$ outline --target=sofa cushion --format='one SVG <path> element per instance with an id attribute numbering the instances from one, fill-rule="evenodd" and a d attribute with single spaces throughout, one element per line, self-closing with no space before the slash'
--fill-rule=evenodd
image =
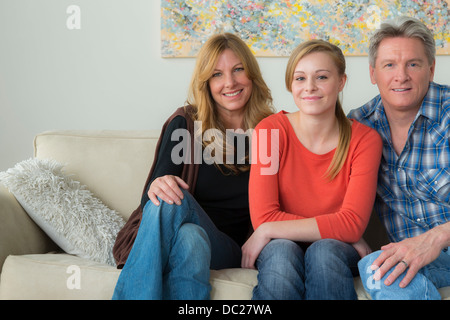
<path id="1" fill-rule="evenodd" d="M 34 141 L 35 157 L 42 159 L 53 159 L 64 165 L 67 173 L 74 174 L 73 179 L 89 187 L 90 191 L 108 207 L 117 211 L 127 220 L 131 213 L 139 205 L 141 196 L 147 176 L 154 158 L 154 154 L 160 131 L 84 131 L 53 131 L 45 132 L 36 136 Z"/>
<path id="2" fill-rule="evenodd" d="M 98 263 L 67 254 L 49 254 L 10 256 L 6 259 L 0 279 L 0 299 L 18 299 L 23 300 L 32 299 L 50 299 L 59 300 L 63 299 L 104 300 L 111 299 L 120 270 L 108 265 Z M 257 284 L 257 271 L 246 269 L 225 269 L 223 270 L 211 270 L 210 282 L 212 286 L 211 299 L 218 300 L 251 300 L 253 287 Z M 363 288 L 360 278 L 356 277 L 354 281 L 358 299 L 365 300 L 371 299 Z M 438 289 L 443 299 L 450 300 L 450 287 Z"/>
<path id="3" fill-rule="evenodd" d="M 0 279 L 0 299 L 53 299 L 57 300 L 66 299 L 106 300 L 111 299 L 120 270 L 108 265 L 98 263 L 67 254 L 58 254 L 50 253 L 33 255 L 10 256 L 6 259 Z M 210 282 L 212 286 L 211 299 L 218 300 L 224 299 L 229 300 L 251 299 L 253 287 L 256 283 L 257 271 L 245 269 L 225 269 L 223 270 L 211 270 Z"/>
<path id="4" fill-rule="evenodd" d="M 50 299 L 60 300 L 69 299 L 82 299 L 91 300 L 110 299 L 120 271 L 114 267 L 66 254 L 39 254 L 35 255 L 8 256 L 4 264 L 0 281 L 0 299 L 16 299 L 20 300 L 37 299 L 45 300 Z"/>
<path id="5" fill-rule="evenodd" d="M 109 300 L 112 296 L 119 274 L 120 270 L 108 265 L 98 263 L 67 254 L 58 254 L 51 253 L 32 255 L 10 256 L 6 259 L 0 279 L 0 299 L 56 299 Z M 212 286 L 211 299 L 218 300 L 244 300 L 251 299 L 253 287 L 257 284 L 257 271 L 246 269 L 226 269 L 222 270 L 211 270 L 210 282 Z M 359 300 L 365 300 L 370 299 L 363 287 L 360 278 L 356 277 L 354 282 Z M 450 287 L 438 289 L 444 299 L 450 299 Z"/>
<path id="6" fill-rule="evenodd" d="M 235 269 L 210 270 L 210 282 L 212 287 L 211 294 L 211 298 L 215 300 L 250 300 L 252 297 L 253 288 L 257 285 L 257 276 L 258 272 L 256 270 L 233 268 Z"/>

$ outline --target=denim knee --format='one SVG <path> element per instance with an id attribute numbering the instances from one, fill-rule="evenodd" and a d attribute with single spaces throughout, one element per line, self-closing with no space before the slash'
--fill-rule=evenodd
<path id="1" fill-rule="evenodd" d="M 374 299 L 414 300 L 440 300 L 440 295 L 435 285 L 423 273 L 423 268 L 418 272 L 410 283 L 404 288 L 400 288 L 399 285 L 400 281 L 404 278 L 406 272 L 400 275 L 392 284 L 388 286 L 384 284 L 385 279 L 387 278 L 394 268 L 392 268 L 385 274 L 381 280 L 374 281 L 373 277 L 376 271 L 377 270 L 372 270 L 372 264 L 382 252 L 381 250 L 373 253 L 361 259 L 358 265 L 359 270 L 362 283 L 365 289 L 370 295 Z"/>
<path id="2" fill-rule="evenodd" d="M 359 256 L 355 249 L 349 244 L 333 239 L 323 239 L 315 242 L 306 250 L 305 257 L 305 269 L 306 279 L 305 283 L 306 291 L 305 299 L 323 300 L 321 299 L 332 300 L 353 300 L 357 298 L 353 280 L 353 276 L 357 274 L 356 266 Z"/>
<path id="3" fill-rule="evenodd" d="M 184 255 L 193 259 L 193 255 L 197 260 L 201 257 L 208 260 L 208 267 L 211 254 L 211 245 L 207 234 L 204 229 L 199 226 L 195 224 L 189 223 L 184 223 L 180 228 L 178 232 L 176 237 L 176 241 L 180 249 L 179 255 Z"/>
<path id="4" fill-rule="evenodd" d="M 293 241 L 282 239 L 276 239 L 271 241 L 264 247 L 257 260 L 256 264 L 259 271 L 258 276 L 258 285 L 254 288 L 253 295 L 253 299 L 258 300 L 274 299 L 291 300 L 303 299 L 304 289 L 304 257 L 303 250 Z"/>
<path id="5" fill-rule="evenodd" d="M 164 299 L 181 299 L 185 300 L 200 299 L 208 299 L 211 288 L 209 281 L 210 274 L 209 272 L 211 257 L 210 241 L 205 231 L 198 225 L 189 223 L 185 223 L 179 228 L 173 248 L 171 250 L 169 260 L 164 272 Z"/>
<path id="6" fill-rule="evenodd" d="M 274 267 L 282 268 L 288 265 L 292 265 L 303 264 L 303 260 L 304 256 L 303 250 L 294 242 L 289 240 L 281 239 L 276 239 L 271 241 L 264 247 L 257 260 L 257 264 L 273 263 Z M 285 262 L 283 264 L 279 263 L 281 261 Z"/>
<path id="7" fill-rule="evenodd" d="M 209 238 L 204 230 L 200 226 L 190 223 L 186 223 L 181 226 L 178 232 L 173 246 L 170 251 L 170 256 L 168 262 L 167 268 L 164 272 L 174 272 L 171 277 L 201 277 L 205 274 L 209 275 L 209 271 L 211 259 L 211 250 Z"/>
<path id="8" fill-rule="evenodd" d="M 305 256 L 305 261 L 312 265 L 316 268 L 316 266 L 322 266 L 326 267 L 335 265 L 338 263 L 343 262 L 346 264 L 351 265 L 351 261 L 359 258 L 356 251 L 352 246 L 348 244 L 338 240 L 332 239 L 324 239 L 313 242 L 306 251 Z M 356 268 L 356 261 L 354 264 Z"/>

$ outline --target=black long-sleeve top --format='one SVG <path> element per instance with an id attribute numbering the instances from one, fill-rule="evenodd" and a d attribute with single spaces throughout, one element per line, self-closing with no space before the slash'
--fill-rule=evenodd
<path id="1" fill-rule="evenodd" d="M 222 166 L 222 170 L 227 174 L 222 173 L 214 164 L 207 164 L 203 160 L 199 167 L 198 176 L 193 195 L 196 200 L 205 211 L 219 230 L 231 237 L 238 245 L 242 246 L 246 239 L 251 225 L 250 220 L 248 198 L 248 191 L 249 171 L 236 174 L 229 172 L 226 168 Z M 177 146 L 181 141 L 171 141 L 172 133 L 177 129 L 187 129 L 186 119 L 181 116 L 176 116 L 169 124 L 162 139 L 157 160 L 151 180 L 147 187 L 148 190 L 152 181 L 157 178 L 166 175 L 173 175 L 180 176 L 182 170 L 183 164 L 177 164 L 173 163 L 171 156 L 173 148 Z M 142 209 L 149 200 L 147 192 L 144 192 L 141 202 Z"/>

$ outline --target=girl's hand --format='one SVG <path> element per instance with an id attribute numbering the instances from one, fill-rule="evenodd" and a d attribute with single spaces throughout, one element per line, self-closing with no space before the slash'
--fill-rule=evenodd
<path id="1" fill-rule="evenodd" d="M 367 255 L 371 253 L 372 251 L 370 247 L 362 237 L 358 242 L 352 244 L 352 245 L 358 253 L 360 256 L 362 258 Z"/>
<path id="2" fill-rule="evenodd" d="M 242 256 L 241 267 L 249 269 L 256 269 L 255 264 L 256 260 L 264 247 L 270 242 L 271 238 L 266 236 L 264 233 L 264 223 L 258 227 L 242 247 Z"/>

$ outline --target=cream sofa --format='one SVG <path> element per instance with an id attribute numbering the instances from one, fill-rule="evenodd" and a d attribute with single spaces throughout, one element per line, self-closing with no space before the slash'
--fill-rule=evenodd
<path id="1" fill-rule="evenodd" d="M 115 267 L 64 253 L 58 247 L 30 218 L 12 194 L 0 183 L 0 299 L 110 299 L 120 272 Z M 140 201 L 140 196 L 152 159 L 160 131 L 53 131 L 36 135 L 34 142 L 34 156 L 40 159 L 51 158 L 65 165 L 65 172 L 73 174 L 73 179 L 87 186 L 107 207 L 118 211 L 126 220 Z M 252 291 L 257 282 L 257 272 L 253 270 L 239 269 L 212 270 L 210 280 L 212 287 L 211 298 L 218 300 L 251 299 Z M 377 218 L 373 215 L 365 236 L 374 249 L 387 242 L 385 234 Z M 359 278 L 354 279 L 359 299 L 368 299 Z M 442 298 L 450 298 L 450 287 L 441 289 Z M 78 286 L 71 285 L 71 279 L 76 274 L 78 278 Z"/>

